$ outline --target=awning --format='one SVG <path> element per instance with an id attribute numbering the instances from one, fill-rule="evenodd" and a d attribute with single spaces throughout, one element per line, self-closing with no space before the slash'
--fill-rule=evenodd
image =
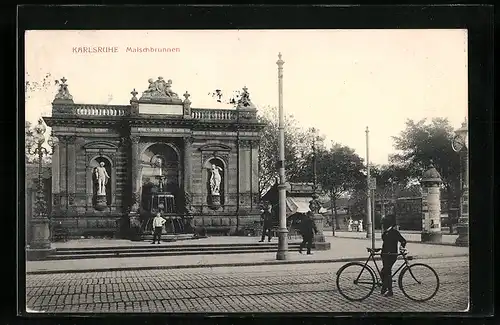
<path id="1" fill-rule="evenodd" d="M 309 201 L 313 199 L 309 197 L 287 197 L 286 201 L 287 215 L 291 215 L 295 213 L 306 213 L 310 211 L 309 206 Z"/>

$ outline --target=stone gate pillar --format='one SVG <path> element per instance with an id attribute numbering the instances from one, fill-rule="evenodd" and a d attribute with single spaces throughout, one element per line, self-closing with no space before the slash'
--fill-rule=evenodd
<path id="1" fill-rule="evenodd" d="M 131 152 L 131 197 L 129 219 L 129 227 L 130 231 L 129 238 L 132 240 L 140 240 L 141 235 L 140 232 L 141 224 L 139 212 L 140 204 L 140 187 L 139 178 L 140 174 L 139 169 L 139 144 L 140 136 L 130 136 Z"/>
<path id="2" fill-rule="evenodd" d="M 130 213 L 137 213 L 139 209 L 140 205 L 140 192 L 139 167 L 140 169 L 139 162 L 139 142 L 140 136 L 130 136 L 131 150 L 131 179 L 132 177 L 131 184 L 131 204 Z"/>
<path id="3" fill-rule="evenodd" d="M 192 177 L 192 149 L 193 137 L 184 137 L 184 183 L 185 203 L 187 212 L 191 211 L 192 193 L 191 181 Z"/>
<path id="4" fill-rule="evenodd" d="M 424 174 L 421 183 L 423 191 L 422 202 L 422 223 L 421 242 L 434 242 L 439 243 L 442 241 L 441 224 L 441 212 L 440 189 L 440 185 L 443 183 L 441 177 L 438 171 L 431 165 L 429 169 Z"/>

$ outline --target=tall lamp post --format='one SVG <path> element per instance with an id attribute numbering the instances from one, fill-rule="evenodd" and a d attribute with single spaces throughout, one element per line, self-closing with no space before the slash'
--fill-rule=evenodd
<path id="1" fill-rule="evenodd" d="M 317 129 L 313 127 L 312 129 L 311 127 L 311 132 L 313 136 L 312 141 L 313 164 L 313 194 L 318 194 L 317 177 L 317 160 L 316 143 L 319 139 L 319 137 L 317 134 Z"/>
<path id="2" fill-rule="evenodd" d="M 51 148 L 49 152 L 43 145 L 45 142 L 45 136 L 46 128 L 41 117 L 34 129 L 34 133 L 30 130 L 26 135 L 26 145 L 29 153 L 38 156 L 38 175 L 37 190 L 35 208 L 35 213 L 32 218 L 29 225 L 32 230 L 27 249 L 27 259 L 30 260 L 42 259 L 52 253 L 50 238 L 50 231 L 47 207 L 44 196 L 43 188 L 42 165 L 43 156 L 53 155 L 54 147 L 58 144 L 58 139 L 51 134 L 47 142 Z"/>
<path id="3" fill-rule="evenodd" d="M 366 134 L 366 154 L 367 176 L 367 205 L 366 209 L 367 215 L 367 222 L 366 226 L 367 232 L 366 238 L 372 238 L 372 248 L 376 247 L 375 246 L 375 238 L 372 227 L 372 218 L 371 214 L 372 210 L 371 203 L 371 186 L 370 171 L 369 148 L 369 129 L 367 125 L 365 132 Z"/>
<path id="4" fill-rule="evenodd" d="M 461 159 L 463 159 L 465 167 L 463 173 L 463 179 L 461 201 L 460 217 L 457 225 L 458 237 L 455 243 L 458 246 L 469 246 L 469 240 L 468 236 L 469 228 L 469 195 L 468 191 L 469 183 L 469 168 L 468 145 L 468 131 L 467 120 L 465 120 L 460 128 L 455 131 L 456 134 L 452 141 L 452 147 L 454 151 L 462 155 Z"/>
<path id="5" fill-rule="evenodd" d="M 278 68 L 279 111 L 279 159 L 278 163 L 279 171 L 279 182 L 278 186 L 279 198 L 279 220 L 278 243 L 278 249 L 276 259 L 279 260 L 286 260 L 288 257 L 288 248 L 287 235 L 288 231 L 286 225 L 286 191 L 285 168 L 284 162 L 285 158 L 284 141 L 284 126 L 283 103 L 283 62 L 281 53 L 279 53 L 277 62 Z"/>
<path id="6" fill-rule="evenodd" d="M 317 153 L 316 142 L 319 141 L 319 137 L 315 128 L 311 128 L 311 132 L 313 136 L 312 142 L 313 160 L 313 192 L 312 199 L 309 203 L 309 207 L 313 217 L 317 230 L 317 232 L 314 237 L 314 246 L 316 250 L 329 250 L 331 246 L 330 242 L 326 242 L 325 237 L 323 232 L 324 222 L 324 217 L 319 213 L 321 206 L 319 199 L 317 176 Z"/>

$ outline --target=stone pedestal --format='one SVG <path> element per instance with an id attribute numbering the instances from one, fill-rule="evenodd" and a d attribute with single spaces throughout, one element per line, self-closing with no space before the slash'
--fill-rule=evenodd
<path id="1" fill-rule="evenodd" d="M 456 246 L 468 247 L 469 245 L 469 228 L 468 223 L 460 223 L 455 227 L 457 227 L 458 237 L 455 242 Z"/>
<path id="2" fill-rule="evenodd" d="M 97 195 L 96 202 L 95 210 L 102 211 L 106 209 L 107 207 L 107 200 L 106 195 Z"/>
<path id="3" fill-rule="evenodd" d="M 435 232 L 422 232 L 421 235 L 421 241 L 424 242 L 437 243 L 441 243 L 442 241 L 442 234 L 440 231 L 439 233 Z"/>
<path id="4" fill-rule="evenodd" d="M 277 260 L 287 260 L 288 258 L 288 230 L 285 228 L 280 228 L 278 231 L 278 249 L 276 257 Z"/>
<path id="5" fill-rule="evenodd" d="M 36 217 L 31 220 L 30 225 L 32 228 L 32 236 L 31 241 L 28 246 L 26 252 L 26 260 L 40 260 L 45 258 L 56 251 L 51 247 L 50 238 L 50 233 L 49 220 L 45 217 Z"/>
<path id="6" fill-rule="evenodd" d="M 220 202 L 220 195 L 212 195 L 211 198 L 211 208 L 213 209 L 217 209 L 219 208 L 221 203 Z"/>
<path id="7" fill-rule="evenodd" d="M 323 232 L 324 228 L 324 217 L 320 214 L 314 214 L 313 217 L 316 227 L 318 231 L 316 235 L 314 237 L 313 245 L 316 250 L 330 250 L 332 245 L 328 242 L 326 242 L 325 237 Z"/>
<path id="8" fill-rule="evenodd" d="M 132 240 L 137 241 L 141 240 L 141 235 L 142 237 L 141 230 L 141 222 L 139 214 L 135 212 L 131 212 L 130 214 L 129 212 L 129 239 Z"/>

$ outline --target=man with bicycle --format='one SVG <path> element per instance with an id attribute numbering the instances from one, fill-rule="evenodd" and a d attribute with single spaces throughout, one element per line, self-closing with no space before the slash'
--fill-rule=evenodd
<path id="1" fill-rule="evenodd" d="M 400 243 L 403 251 L 407 242 L 398 230 L 396 226 L 396 215 L 387 215 L 383 220 L 383 225 L 384 231 L 382 235 L 383 244 L 382 247 L 381 255 L 383 266 L 381 273 L 383 286 L 382 284 L 381 294 L 387 297 L 393 296 L 392 283 L 392 268 L 397 259 L 398 253 L 398 243 Z"/>

